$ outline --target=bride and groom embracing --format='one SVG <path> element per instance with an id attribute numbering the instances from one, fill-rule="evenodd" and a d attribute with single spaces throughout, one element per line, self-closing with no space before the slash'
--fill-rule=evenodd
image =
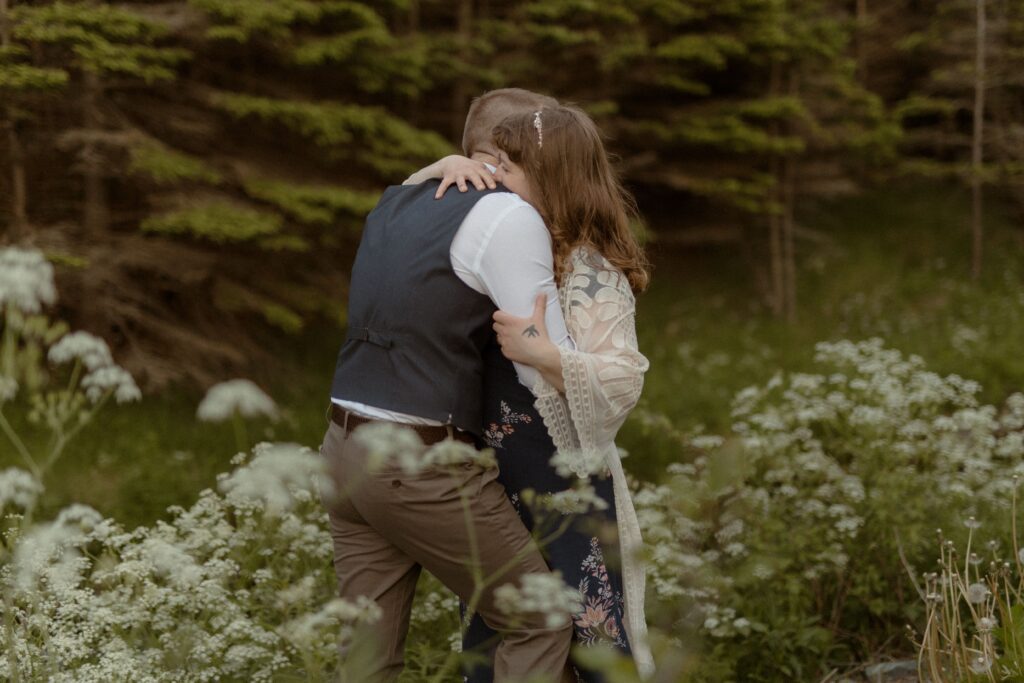
<path id="1" fill-rule="evenodd" d="M 330 420 L 321 450 L 345 498 L 326 499 L 340 596 L 346 598 L 369 597 L 382 609 L 375 631 L 381 655 L 373 662 L 372 680 L 395 681 L 403 667 L 403 651 L 417 579 L 424 567 L 474 609 L 463 634 L 467 681 L 508 681 L 539 675 L 554 680 L 601 681 L 603 674 L 567 663 L 570 646 L 608 645 L 632 657 L 642 674 L 651 670 L 643 608 L 644 574 L 639 562 L 640 531 L 613 438 L 639 397 L 648 363 L 636 346 L 634 293 L 647 286 L 647 262 L 631 229 L 632 203 L 613 173 L 598 129 L 584 112 L 528 90 L 503 88 L 476 98 L 467 115 L 463 140 L 466 157 L 449 156 L 413 175 L 403 185 L 389 187 L 368 217 L 350 279 L 347 337 L 339 354 L 332 386 Z M 448 438 L 495 450 L 498 469 L 429 467 L 412 475 L 395 464 L 371 467 L 357 427 L 368 422 L 394 422 L 416 431 L 425 447 Z M 495 587 L 554 571 L 579 595 L 580 605 L 568 622 L 553 623 L 541 610 L 509 617 L 500 607 Z M 579 497 L 591 505 L 558 510 L 542 503 L 593 474 Z M 499 577 L 479 590 L 479 577 Z"/>

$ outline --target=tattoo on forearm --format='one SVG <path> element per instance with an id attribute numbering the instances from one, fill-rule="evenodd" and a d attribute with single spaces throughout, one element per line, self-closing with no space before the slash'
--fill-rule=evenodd
<path id="1" fill-rule="evenodd" d="M 540 336 L 540 334 L 535 325 L 531 325 L 524 330 L 522 334 L 527 337 L 532 338 Z"/>

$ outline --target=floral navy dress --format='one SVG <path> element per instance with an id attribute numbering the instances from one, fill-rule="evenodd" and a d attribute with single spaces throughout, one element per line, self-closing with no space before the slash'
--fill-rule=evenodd
<path id="1" fill-rule="evenodd" d="M 575 646 L 611 645 L 627 655 L 631 652 L 624 623 L 624 605 L 613 488 L 611 477 L 596 477 L 590 480 L 595 492 L 608 505 L 602 510 L 592 509 L 585 513 L 561 513 L 539 503 L 543 495 L 572 489 L 572 481 L 559 475 L 548 462 L 557 449 L 535 406 L 533 394 L 519 382 L 513 365 L 503 355 L 495 342 L 485 356 L 484 432 L 480 446 L 493 448 L 499 464 L 500 479 L 525 525 L 542 544 L 542 552 L 551 568 L 560 572 L 566 584 L 579 589 L 583 609 L 573 616 Z M 493 651 L 499 637 L 478 615 L 472 615 L 463 640 L 465 680 L 471 683 L 490 683 L 493 679 Z M 599 672 L 575 668 L 576 681 L 599 683 L 607 679 Z"/>

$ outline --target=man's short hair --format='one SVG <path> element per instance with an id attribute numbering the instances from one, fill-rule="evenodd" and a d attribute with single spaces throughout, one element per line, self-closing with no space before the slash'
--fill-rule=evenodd
<path id="1" fill-rule="evenodd" d="M 492 139 L 492 130 L 507 117 L 514 114 L 535 111 L 545 107 L 556 107 L 559 103 L 555 98 L 519 88 L 505 88 L 490 91 L 474 99 L 470 106 L 465 123 L 462 145 L 465 156 L 471 156 L 477 151 L 493 152 Z"/>

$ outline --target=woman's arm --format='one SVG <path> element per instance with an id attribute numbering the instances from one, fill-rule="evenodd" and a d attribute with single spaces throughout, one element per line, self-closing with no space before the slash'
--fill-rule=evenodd
<path id="1" fill-rule="evenodd" d="M 533 367 L 539 372 L 544 380 L 553 386 L 562 394 L 565 390 L 562 369 L 561 353 L 558 346 L 552 342 L 548 333 L 545 318 L 547 306 L 547 296 L 541 293 L 536 299 L 533 314 L 528 318 L 520 318 L 499 310 L 494 313 L 494 328 L 503 353 L 509 360 Z"/>
<path id="2" fill-rule="evenodd" d="M 495 326 L 505 356 L 536 367 L 552 390 L 563 394 L 581 442 L 584 447 L 610 441 L 638 401 L 649 362 L 637 349 L 635 326 L 635 302 L 624 276 L 611 267 L 594 269 L 584 262 L 578 262 L 566 284 L 570 310 L 568 324 L 576 344 L 575 349 L 553 347 L 546 334 L 538 307 L 530 318 L 517 318 L 500 311 L 495 314 Z M 542 386 L 535 394 L 539 396 L 544 392 Z"/>
<path id="3" fill-rule="evenodd" d="M 431 179 L 441 179 L 442 181 L 434 197 L 440 199 L 448 188 L 454 183 L 462 193 L 467 191 L 467 181 L 473 184 L 477 189 L 482 191 L 486 188 L 494 189 L 496 185 L 493 175 L 485 164 L 460 155 L 449 155 L 414 173 L 401 184 L 405 185 L 418 184 Z"/>

